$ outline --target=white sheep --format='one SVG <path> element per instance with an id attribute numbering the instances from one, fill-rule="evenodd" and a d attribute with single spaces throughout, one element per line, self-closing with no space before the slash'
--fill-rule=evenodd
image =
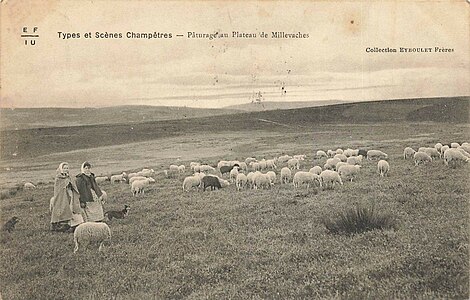
<path id="1" fill-rule="evenodd" d="M 24 189 L 35 189 L 36 187 L 33 183 L 29 182 L 26 182 L 24 185 Z"/>
<path id="2" fill-rule="evenodd" d="M 178 168 L 178 170 L 180 174 L 184 174 L 185 170 L 185 166 L 183 165 L 179 165 Z"/>
<path id="3" fill-rule="evenodd" d="M 339 162 L 338 162 L 335 167 L 335 170 L 338 171 L 341 166 L 347 165 L 352 166 L 346 162 L 341 162 L 343 161 Z"/>
<path id="4" fill-rule="evenodd" d="M 346 162 L 347 160 L 347 156 L 343 154 L 337 154 L 333 157 L 336 158 L 340 159 L 341 162 Z"/>
<path id="5" fill-rule="evenodd" d="M 300 168 L 300 161 L 297 159 L 293 158 L 288 160 L 287 164 L 290 169 L 295 169 L 299 170 Z"/>
<path id="6" fill-rule="evenodd" d="M 116 182 L 121 182 L 126 181 L 127 174 L 125 172 L 121 172 L 123 173 L 119 175 L 112 175 L 110 179 L 110 180 L 112 184 Z"/>
<path id="7" fill-rule="evenodd" d="M 276 162 L 275 164 L 275 159 L 268 159 L 270 160 L 266 160 L 266 164 L 267 168 L 273 169 L 277 169 Z"/>
<path id="8" fill-rule="evenodd" d="M 426 153 L 434 159 L 436 158 L 440 158 L 441 157 L 441 153 L 436 150 L 435 148 L 431 147 L 420 147 L 418 150 L 418 152 L 424 152 Z"/>
<path id="9" fill-rule="evenodd" d="M 256 160 L 258 159 L 251 157 L 249 157 L 245 159 L 245 163 L 248 165 L 250 165 L 250 163 L 258 161 Z"/>
<path id="10" fill-rule="evenodd" d="M 342 180 L 338 172 L 330 170 L 324 170 L 320 175 L 320 177 L 322 184 L 325 189 L 330 187 L 333 188 L 336 183 L 339 183 L 340 185 L 344 185 L 343 184 Z"/>
<path id="11" fill-rule="evenodd" d="M 248 185 L 252 188 L 254 188 L 254 179 L 253 179 L 255 175 L 255 173 L 253 172 L 249 172 L 247 175 L 247 185 Z"/>
<path id="12" fill-rule="evenodd" d="M 145 179 L 137 180 L 132 183 L 131 186 L 131 191 L 134 196 L 138 196 L 136 195 L 141 194 L 143 195 L 145 194 L 144 191 L 145 187 L 147 187 L 150 183 L 150 179 L 148 178 Z"/>
<path id="13" fill-rule="evenodd" d="M 451 163 L 453 167 L 462 162 L 469 162 L 470 160 L 470 158 L 465 156 L 464 154 L 457 149 L 453 148 L 451 148 L 445 151 L 443 156 L 445 165 L 449 165 L 449 163 Z"/>
<path id="14" fill-rule="evenodd" d="M 102 183 L 109 180 L 109 177 L 105 176 L 99 176 L 95 177 L 95 179 L 96 183 Z"/>
<path id="15" fill-rule="evenodd" d="M 74 242 L 75 244 L 74 251 L 75 254 L 78 250 L 80 245 L 84 245 L 92 243 L 99 243 L 98 251 L 101 252 L 103 249 L 105 241 L 110 241 L 111 237 L 111 231 L 109 227 L 106 223 L 102 222 L 85 222 L 77 226 L 74 231 Z"/>
<path id="16" fill-rule="evenodd" d="M 259 162 L 251 162 L 250 164 L 252 169 L 255 171 L 257 171 L 261 170 L 261 168 Z"/>
<path id="17" fill-rule="evenodd" d="M 131 173 L 130 172 L 127 176 L 128 181 L 129 180 L 134 177 L 136 176 L 140 176 L 135 172 Z"/>
<path id="18" fill-rule="evenodd" d="M 403 155 L 404 159 L 413 158 L 413 157 L 416 152 L 415 150 L 410 147 L 406 147 L 404 150 Z"/>
<path id="19" fill-rule="evenodd" d="M 152 169 L 142 169 L 142 171 L 138 172 L 137 173 L 138 176 L 150 177 L 154 175 L 155 173 L 156 172 Z"/>
<path id="20" fill-rule="evenodd" d="M 287 167 L 283 167 L 281 170 L 280 176 L 281 178 L 281 183 L 286 183 L 290 182 L 292 176 L 291 174 L 291 170 Z"/>
<path id="21" fill-rule="evenodd" d="M 460 146 L 460 147 L 457 148 L 458 152 L 459 151 L 467 157 L 470 157 L 470 153 L 465 150 L 465 149 Z"/>
<path id="22" fill-rule="evenodd" d="M 276 181 L 276 175 L 274 171 L 268 171 L 266 174 L 269 176 L 270 180 L 270 184 L 273 185 L 274 185 L 274 184 Z"/>
<path id="23" fill-rule="evenodd" d="M 177 165 L 172 164 L 172 165 L 169 166 L 169 172 L 170 176 L 174 176 L 179 174 L 179 170 Z"/>
<path id="24" fill-rule="evenodd" d="M 419 152 L 419 151 L 414 154 L 415 167 L 422 163 L 424 164 L 428 162 L 432 162 L 432 160 L 431 156 L 424 152 Z"/>
<path id="25" fill-rule="evenodd" d="M 384 160 L 388 158 L 388 155 L 385 153 L 379 150 L 370 150 L 368 151 L 367 152 L 367 159 L 370 160 L 376 160 L 376 159 L 380 160 L 384 159 Z"/>
<path id="26" fill-rule="evenodd" d="M 265 159 L 263 159 L 257 163 L 259 163 L 259 167 L 262 171 L 263 170 L 267 168 L 267 163 Z"/>
<path id="27" fill-rule="evenodd" d="M 187 192 L 191 191 L 189 190 L 194 187 L 199 188 L 201 185 L 201 177 L 202 176 L 194 174 L 196 175 L 186 177 L 183 182 L 182 189 L 183 187 L 183 192 L 187 191 Z M 196 173 L 199 174 L 201 173 Z"/>
<path id="28" fill-rule="evenodd" d="M 301 155 L 294 155 L 293 158 L 299 160 L 299 161 L 304 160 L 305 160 L 306 156 L 307 155 L 303 154 Z"/>
<path id="29" fill-rule="evenodd" d="M 311 173 L 315 174 L 320 175 L 322 171 L 322 168 L 319 166 L 315 166 L 313 167 L 308 171 Z"/>
<path id="30" fill-rule="evenodd" d="M 451 143 L 450 147 L 453 148 L 457 148 L 461 145 L 458 143 L 454 142 L 452 143 Z"/>
<path id="31" fill-rule="evenodd" d="M 208 173 L 209 172 L 214 172 L 215 170 L 215 168 L 211 166 L 207 165 L 203 165 L 199 166 L 199 168 L 200 172 Z"/>
<path id="32" fill-rule="evenodd" d="M 230 181 L 234 182 L 235 180 L 236 182 L 236 178 L 239 173 L 239 168 L 235 166 L 230 172 L 230 176 L 229 177 Z"/>
<path id="33" fill-rule="evenodd" d="M 254 178 L 255 182 L 255 186 L 254 184 L 255 189 L 260 189 L 261 187 L 269 189 L 271 186 L 271 181 L 269 175 L 260 173 L 261 174 L 255 174 Z"/>
<path id="34" fill-rule="evenodd" d="M 230 162 L 229 161 L 221 160 L 223 161 L 219 161 L 217 165 L 217 169 L 219 169 L 224 166 L 230 166 Z"/>
<path id="35" fill-rule="evenodd" d="M 440 153 L 441 153 L 441 148 L 444 146 L 440 143 L 436 143 L 434 146 L 435 149 Z"/>
<path id="36" fill-rule="evenodd" d="M 335 154 L 343 154 L 344 151 L 342 149 L 338 148 L 335 152 Z"/>
<path id="37" fill-rule="evenodd" d="M 442 157 L 445 151 L 451 148 L 447 145 L 443 145 L 440 150 L 441 156 Z"/>
<path id="38" fill-rule="evenodd" d="M 348 158 L 346 162 L 351 165 L 357 165 L 361 163 L 363 158 L 363 156 L 361 155 L 357 156 L 353 156 L 349 157 Z"/>
<path id="39" fill-rule="evenodd" d="M 355 165 L 347 164 L 338 167 L 338 174 L 343 178 L 352 182 L 355 177 L 356 179 L 357 174 L 358 174 L 361 167 L 360 165 Z"/>
<path id="40" fill-rule="evenodd" d="M 336 165 L 342 161 L 338 158 L 328 158 L 326 162 L 323 169 L 328 169 L 328 170 L 332 169 L 336 170 Z"/>
<path id="41" fill-rule="evenodd" d="M 358 156 L 358 154 L 359 150 L 357 149 L 353 149 L 347 148 L 349 149 L 346 149 L 343 153 L 345 156 L 349 158 L 349 157 L 354 156 Z"/>
<path id="42" fill-rule="evenodd" d="M 190 162 L 190 168 L 193 172 L 194 171 L 194 167 L 196 166 L 200 166 L 201 164 L 198 162 Z"/>
<path id="43" fill-rule="evenodd" d="M 244 162 L 240 162 L 239 167 L 240 165 L 240 170 L 245 171 L 247 171 L 248 168 L 246 163 Z"/>
<path id="44" fill-rule="evenodd" d="M 381 177 L 388 176 L 389 170 L 390 170 L 390 166 L 388 162 L 384 160 L 380 160 L 378 163 L 377 167 L 378 173 L 379 173 Z"/>
<path id="45" fill-rule="evenodd" d="M 247 185 L 248 180 L 247 175 L 243 174 L 244 173 L 239 173 L 236 178 L 236 185 L 238 192 L 241 189 L 246 187 Z"/>
<path id="46" fill-rule="evenodd" d="M 327 153 L 328 157 L 332 158 L 336 153 L 336 152 L 330 149 L 326 151 L 328 152 Z"/>
<path id="47" fill-rule="evenodd" d="M 292 159 L 292 157 L 288 155 L 282 155 L 284 156 L 280 156 L 278 159 L 279 164 L 280 163 L 284 163 L 288 161 L 290 159 Z"/>
<path id="48" fill-rule="evenodd" d="M 328 156 L 324 151 L 320 150 L 319 149 L 316 153 L 316 157 L 319 158 L 328 157 Z"/>
<path id="49" fill-rule="evenodd" d="M 303 184 L 307 184 L 307 190 L 308 190 L 311 183 L 312 185 L 317 181 L 321 187 L 321 183 L 319 175 L 311 173 L 311 172 L 300 171 L 294 174 L 293 181 L 294 188 L 298 188 Z"/>
<path id="50" fill-rule="evenodd" d="M 135 176 L 129 179 L 129 183 L 131 186 L 133 182 L 137 180 L 143 180 L 147 178 L 148 177 L 142 176 Z"/>

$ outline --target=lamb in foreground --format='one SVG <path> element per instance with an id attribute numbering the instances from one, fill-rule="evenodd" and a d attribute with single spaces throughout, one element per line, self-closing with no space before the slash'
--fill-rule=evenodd
<path id="1" fill-rule="evenodd" d="M 341 178 L 338 172 L 330 170 L 324 170 L 320 175 L 320 180 L 321 178 L 322 185 L 325 189 L 330 188 L 334 188 L 334 186 L 336 183 L 340 183 L 338 184 L 343 185 L 342 179 Z"/>
<path id="2" fill-rule="evenodd" d="M 111 231 L 109 227 L 106 223 L 100 222 L 86 222 L 77 226 L 74 232 L 74 241 L 75 245 L 74 252 L 75 254 L 78 250 L 80 245 L 85 245 L 93 243 L 99 243 L 99 247 L 98 250 L 99 252 L 103 250 L 104 242 L 106 241 L 110 241 L 111 237 Z"/>
<path id="3" fill-rule="evenodd" d="M 358 174 L 361 167 L 360 165 L 353 165 L 348 164 L 338 167 L 338 174 L 343 178 L 352 182 L 354 178 L 356 178 L 357 173 Z"/>
<path id="4" fill-rule="evenodd" d="M 294 174 L 293 181 L 294 188 L 299 188 L 302 184 L 306 184 L 307 186 L 307 190 L 309 189 L 310 185 L 310 184 L 314 185 L 315 181 L 319 183 L 320 187 L 322 185 L 320 179 L 319 175 L 311 173 L 311 172 L 300 171 Z"/>
<path id="5" fill-rule="evenodd" d="M 424 152 L 416 152 L 414 155 L 415 166 L 417 166 L 422 163 L 424 164 L 428 162 L 432 162 L 432 160 L 431 156 Z"/>

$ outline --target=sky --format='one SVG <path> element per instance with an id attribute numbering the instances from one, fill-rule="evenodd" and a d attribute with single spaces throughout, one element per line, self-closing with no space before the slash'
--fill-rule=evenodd
<path id="1" fill-rule="evenodd" d="M 354 2 L 296 1 L 73 1 L 26 1 L 4 0 L 0 4 L 1 23 L 0 74 L 0 107 L 96 107 L 120 105 L 162 105 L 216 108 L 250 102 L 254 92 L 261 92 L 265 101 L 349 100 L 354 101 L 470 95 L 470 23 L 469 3 L 465 1 L 358 1 Z M 151 32 L 172 33 L 172 39 L 126 39 L 127 32 Z M 432 48 L 430 53 L 382 53 L 365 51 L 369 48 Z M 260 38 L 259 33 L 279 32 L 308 34 L 308 38 L 288 39 Z M 231 37 L 214 39 L 187 37 L 188 32 L 205 33 L 227 33 Z M 29 34 L 37 34 L 36 45 L 24 45 L 26 38 L 20 36 L 25 25 Z M 116 39 L 95 38 L 95 32 L 121 33 L 124 38 Z M 232 38 L 232 31 L 258 34 L 256 38 Z M 80 38 L 63 39 L 58 32 L 80 34 Z M 453 49 L 453 52 L 435 52 L 435 47 Z M 93 38 L 83 36 L 91 31 Z"/>

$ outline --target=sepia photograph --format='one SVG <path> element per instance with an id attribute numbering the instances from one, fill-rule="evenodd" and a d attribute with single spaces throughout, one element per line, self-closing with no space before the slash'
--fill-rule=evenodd
<path id="1" fill-rule="evenodd" d="M 283 1 L 43 0 L 0 0 L 0 300 L 22 299 L 469 299 L 470 101 L 470 0 L 359 1 Z"/>

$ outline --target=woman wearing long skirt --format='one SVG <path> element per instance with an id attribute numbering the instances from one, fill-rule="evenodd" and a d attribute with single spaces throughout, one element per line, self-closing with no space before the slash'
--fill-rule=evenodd
<path id="1" fill-rule="evenodd" d="M 51 200 L 51 230 L 56 231 L 68 231 L 71 227 L 73 229 L 78 225 L 84 221 L 81 214 L 78 189 L 75 183 L 71 178 L 69 174 L 69 166 L 67 162 L 62 162 L 57 169 L 54 187 L 54 195 Z"/>
<path id="2" fill-rule="evenodd" d="M 77 180 L 76 181 L 77 186 L 80 196 L 80 206 L 82 209 L 83 215 L 86 222 L 99 222 L 104 220 L 103 203 L 105 199 L 106 195 L 99 187 L 95 179 L 95 175 L 91 171 L 91 164 L 88 162 L 83 162 L 81 169 L 81 173 L 76 176 Z"/>

